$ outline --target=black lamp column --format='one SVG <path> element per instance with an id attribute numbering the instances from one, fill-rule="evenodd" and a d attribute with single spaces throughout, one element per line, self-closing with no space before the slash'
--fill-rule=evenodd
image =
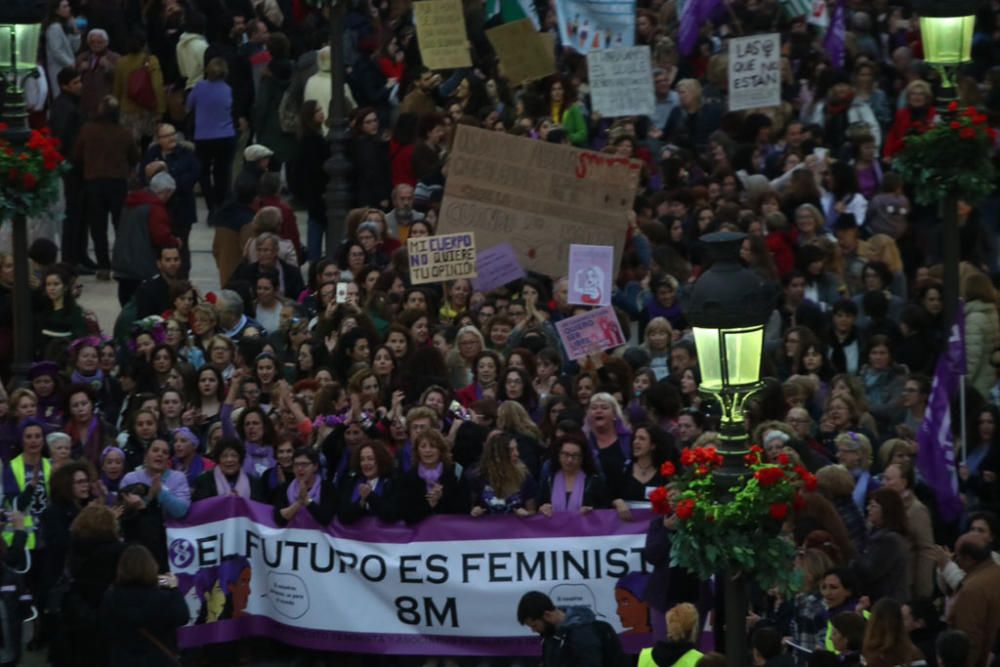
<path id="1" fill-rule="evenodd" d="M 14 337 L 12 373 L 15 386 L 25 380 L 33 358 L 33 332 L 30 275 L 29 270 L 27 221 L 23 214 L 16 214 L 12 220 L 12 251 L 14 263 L 13 313 Z M 11 59 L 9 71 L 4 74 L 5 84 L 2 117 L 8 128 L 3 137 L 15 151 L 24 146 L 30 136 L 24 91 L 20 84 L 14 55 L 17 51 L 16 44 L 16 33 L 12 30 L 9 34 Z"/>
<path id="2" fill-rule="evenodd" d="M 326 257 L 331 260 L 335 260 L 337 250 L 346 233 L 346 219 L 351 203 L 351 190 L 349 180 L 351 172 L 351 165 L 348 155 L 348 143 L 349 139 L 346 100 L 344 92 L 346 72 L 343 43 L 345 28 L 346 0 L 332 0 L 330 11 L 330 43 L 332 92 L 331 103 L 330 156 L 324 167 L 329 177 L 326 195 L 327 212 Z"/>

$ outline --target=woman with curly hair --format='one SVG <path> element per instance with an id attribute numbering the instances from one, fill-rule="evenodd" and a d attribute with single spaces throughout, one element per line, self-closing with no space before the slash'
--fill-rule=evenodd
<path id="1" fill-rule="evenodd" d="M 509 432 L 499 432 L 491 435 L 486 441 L 479 465 L 472 477 L 473 506 L 470 515 L 477 517 L 487 514 L 513 514 L 524 517 L 535 513 L 537 485 L 532 475 L 520 460 L 517 436 Z"/>

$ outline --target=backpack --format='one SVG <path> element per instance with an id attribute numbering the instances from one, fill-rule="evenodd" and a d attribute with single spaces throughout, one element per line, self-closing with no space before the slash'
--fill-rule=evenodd
<path id="1" fill-rule="evenodd" d="M 157 110 L 157 98 L 150 69 L 150 60 L 148 56 L 143 65 L 130 73 L 127 78 L 126 96 L 135 104 L 145 109 L 152 111 Z"/>
<path id="2" fill-rule="evenodd" d="M 595 620 L 594 625 L 601 640 L 602 665 L 605 667 L 622 667 L 625 663 L 625 657 L 619 636 L 613 627 L 609 623 L 599 620 Z"/>
<path id="3" fill-rule="evenodd" d="M 299 104 L 296 100 L 291 85 L 283 94 L 280 101 L 278 109 L 278 120 L 281 131 L 290 134 L 297 134 L 300 129 L 300 124 Z"/>
<path id="4" fill-rule="evenodd" d="M 150 204 L 145 204 L 126 210 L 119 225 L 113 249 L 111 267 L 116 279 L 140 281 L 157 274 L 156 257 L 149 234 L 148 223 Z"/>

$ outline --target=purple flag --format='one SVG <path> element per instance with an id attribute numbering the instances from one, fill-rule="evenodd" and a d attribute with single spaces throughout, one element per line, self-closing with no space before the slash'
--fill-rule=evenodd
<path id="1" fill-rule="evenodd" d="M 836 0 L 835 6 L 828 29 L 823 41 L 823 48 L 829 54 L 831 62 L 836 68 L 844 68 L 846 48 L 845 46 L 846 32 L 844 0 Z"/>
<path id="2" fill-rule="evenodd" d="M 695 46 L 701 26 L 713 13 L 717 7 L 721 4 L 721 0 L 684 0 L 679 10 L 678 48 L 682 55 L 690 55 Z"/>
<path id="3" fill-rule="evenodd" d="M 964 306 L 960 301 L 956 316 L 956 321 L 952 324 L 945 353 L 938 360 L 930 396 L 922 423 L 917 435 L 919 446 L 917 458 L 917 469 L 924 481 L 933 489 L 942 518 L 948 521 L 955 521 L 960 515 L 963 508 L 958 489 L 955 448 L 953 439 L 950 409 L 950 397 L 958 394 L 965 368 L 964 325 Z"/>

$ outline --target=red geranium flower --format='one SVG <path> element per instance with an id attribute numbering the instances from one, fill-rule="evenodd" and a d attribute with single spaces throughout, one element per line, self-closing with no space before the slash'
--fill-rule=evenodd
<path id="1" fill-rule="evenodd" d="M 779 521 L 784 519 L 787 515 L 789 509 L 787 503 L 772 503 L 770 507 L 769 513 L 771 517 Z"/>
<path id="2" fill-rule="evenodd" d="M 664 477 L 673 477 L 676 473 L 676 467 L 672 461 L 666 461 L 661 465 L 660 470 L 660 474 Z"/>
<path id="3" fill-rule="evenodd" d="M 962 129 L 960 133 L 960 138 L 966 140 L 970 139 L 974 139 L 976 134 L 974 129 L 970 127 L 965 127 L 967 128 Z"/>
<path id="4" fill-rule="evenodd" d="M 790 462 L 790 457 L 786 454 L 783 453 L 778 455 L 777 460 L 780 465 L 788 465 Z"/>
<path id="5" fill-rule="evenodd" d="M 804 479 L 804 487 L 807 491 L 812 492 L 817 489 L 818 484 L 816 476 L 810 473 Z"/>
<path id="6" fill-rule="evenodd" d="M 798 493 L 796 493 L 793 503 L 793 508 L 797 511 L 802 509 L 805 505 L 805 501 L 802 495 Z"/>
<path id="7" fill-rule="evenodd" d="M 775 467 L 765 467 L 756 471 L 754 475 L 760 485 L 766 487 L 775 485 L 784 478 L 784 473 L 782 469 Z"/>
<path id="8" fill-rule="evenodd" d="M 649 498 L 653 510 L 659 514 L 669 514 L 670 508 L 667 489 L 664 487 L 658 487 L 651 492 Z"/>
<path id="9" fill-rule="evenodd" d="M 696 474 L 700 476 L 704 476 L 709 474 L 709 469 L 705 464 L 701 464 L 696 467 Z"/>
<path id="10" fill-rule="evenodd" d="M 953 112 L 957 111 L 958 107 L 957 101 L 953 101 L 948 104 L 947 109 L 948 111 Z"/>
<path id="11" fill-rule="evenodd" d="M 955 121 L 951 121 L 949 125 L 953 129 L 958 129 L 962 126 L 959 122 Z"/>
<path id="12" fill-rule="evenodd" d="M 684 448 L 681 453 L 681 464 L 686 467 L 691 465 L 695 460 L 695 455 L 690 448 Z"/>
<path id="13" fill-rule="evenodd" d="M 675 512 L 679 519 L 686 520 L 692 517 L 695 509 L 695 502 L 690 499 L 684 499 L 679 502 L 676 507 Z"/>

